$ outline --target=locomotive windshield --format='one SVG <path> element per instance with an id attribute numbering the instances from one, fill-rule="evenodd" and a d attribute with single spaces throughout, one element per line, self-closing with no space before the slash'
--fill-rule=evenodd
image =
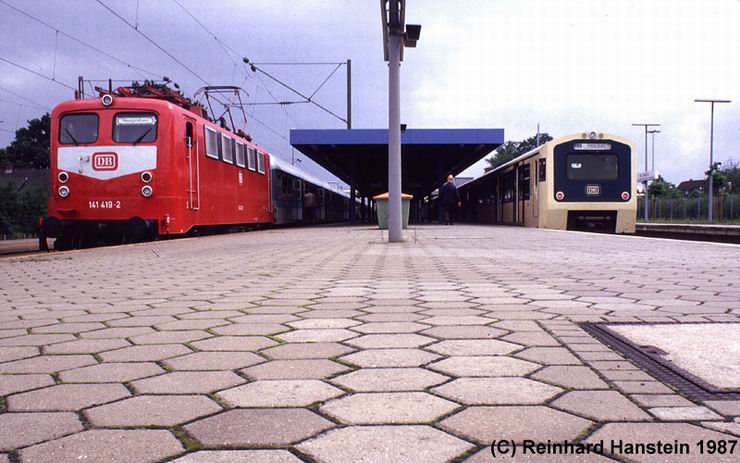
<path id="1" fill-rule="evenodd" d="M 613 180 L 618 178 L 619 170 L 619 163 L 618 156 L 614 154 L 603 154 L 599 153 L 589 154 L 578 154 L 574 153 L 568 155 L 566 160 L 567 166 L 567 178 L 570 180 L 584 180 L 588 181 L 595 180 Z"/>
<path id="2" fill-rule="evenodd" d="M 157 116 L 153 113 L 137 112 L 139 113 L 120 113 L 115 116 L 113 128 L 113 141 L 121 143 L 132 143 L 134 144 L 142 142 L 147 143 L 154 142 L 157 137 Z"/>
<path id="3" fill-rule="evenodd" d="M 60 123 L 59 138 L 59 142 L 63 144 L 73 144 L 77 145 L 81 144 L 94 143 L 98 137 L 98 116 L 95 114 L 69 114 L 62 117 Z"/>

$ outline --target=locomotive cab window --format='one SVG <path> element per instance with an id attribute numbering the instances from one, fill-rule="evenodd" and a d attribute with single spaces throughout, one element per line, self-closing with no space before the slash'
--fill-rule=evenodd
<path id="1" fill-rule="evenodd" d="M 618 178 L 619 172 L 619 160 L 617 154 L 579 154 L 573 153 L 568 155 L 566 159 L 567 177 L 570 180 L 583 180 L 587 181 L 596 180 L 614 180 Z"/>
<path id="2" fill-rule="evenodd" d="M 139 112 L 135 113 L 117 113 L 113 122 L 113 141 L 120 143 L 150 143 L 155 141 L 157 137 L 157 118 L 156 114 L 148 112 Z"/>
<path id="3" fill-rule="evenodd" d="M 73 144 L 77 145 L 81 144 L 94 143 L 98 137 L 98 126 L 99 122 L 97 114 L 69 114 L 62 117 L 60 123 L 59 138 L 59 142 L 63 144 Z"/>
<path id="4" fill-rule="evenodd" d="M 204 127 L 205 141 L 205 155 L 211 158 L 219 159 L 219 137 L 218 133 L 214 130 L 208 127 Z"/>
<path id="5" fill-rule="evenodd" d="M 531 173 L 530 164 L 529 163 L 522 165 L 518 167 L 519 175 L 519 183 L 518 187 L 519 195 L 520 199 L 525 200 L 530 200 L 530 181 Z"/>
<path id="6" fill-rule="evenodd" d="M 235 140 L 230 138 L 225 135 L 222 135 L 222 158 L 224 162 L 232 164 L 234 163 L 234 150 Z"/>

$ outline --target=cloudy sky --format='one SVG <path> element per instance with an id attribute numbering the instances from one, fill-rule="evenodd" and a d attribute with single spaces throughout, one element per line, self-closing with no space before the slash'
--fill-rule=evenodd
<path id="1" fill-rule="evenodd" d="M 630 125 L 647 121 L 663 124 L 656 136 L 656 169 L 673 182 L 702 176 L 708 163 L 709 105 L 692 102 L 696 98 L 726 98 L 734 103 L 717 107 L 715 117 L 715 154 L 717 161 L 740 157 L 740 0 L 408 0 L 407 22 L 423 24 L 419 48 L 407 50 L 402 68 L 402 120 L 411 128 L 505 128 L 507 139 L 518 140 L 535 134 L 537 125 L 554 136 L 593 130 L 614 133 L 636 141 L 643 170 L 644 131 Z M 74 88 L 79 74 L 89 79 L 141 79 L 167 75 L 191 95 L 206 82 L 243 86 L 252 102 L 290 101 L 299 98 L 265 76 L 260 77 L 241 65 L 241 56 L 259 63 L 286 62 L 341 62 L 352 58 L 354 128 L 387 127 L 387 67 L 383 61 L 379 2 L 375 0 L 99 0 L 0 0 L 0 57 Z M 73 95 L 71 89 L 0 61 L 0 147 L 9 143 L 16 128 Z M 314 106 L 303 104 L 288 106 L 251 106 L 248 132 L 276 155 L 290 160 L 292 153 L 287 140 L 290 128 L 343 128 L 344 123 Z M 263 65 L 263 69 L 303 93 L 310 94 L 335 70 L 335 65 L 295 66 Z M 316 94 L 315 100 L 343 118 L 345 114 L 345 69 L 342 65 Z M 184 64 L 188 71 L 101 5 L 105 4 Z M 94 46 L 116 60 L 73 41 L 68 35 Z M 7 3 L 52 26 L 48 27 L 6 6 Z M 298 155 L 303 167 L 316 172 L 311 162 Z M 483 163 L 476 164 L 467 173 L 481 174 Z M 207 33 L 188 12 L 219 38 Z"/>

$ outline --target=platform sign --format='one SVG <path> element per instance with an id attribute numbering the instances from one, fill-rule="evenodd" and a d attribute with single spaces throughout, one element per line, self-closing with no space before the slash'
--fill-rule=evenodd
<path id="1" fill-rule="evenodd" d="M 638 183 L 642 183 L 656 179 L 654 171 L 650 170 L 652 171 L 639 172 L 637 175 L 637 179 Z"/>

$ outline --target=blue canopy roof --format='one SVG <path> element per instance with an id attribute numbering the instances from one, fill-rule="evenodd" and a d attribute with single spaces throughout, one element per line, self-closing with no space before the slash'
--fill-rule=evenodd
<path id="1" fill-rule="evenodd" d="M 456 175 L 504 143 L 504 129 L 409 129 L 402 132 L 402 190 L 418 197 L 426 195 L 442 184 L 448 173 Z M 295 129 L 290 131 L 290 142 L 298 150 L 347 183 L 360 190 L 362 195 L 370 196 L 387 191 L 388 129 L 339 129 L 317 130 Z"/>

